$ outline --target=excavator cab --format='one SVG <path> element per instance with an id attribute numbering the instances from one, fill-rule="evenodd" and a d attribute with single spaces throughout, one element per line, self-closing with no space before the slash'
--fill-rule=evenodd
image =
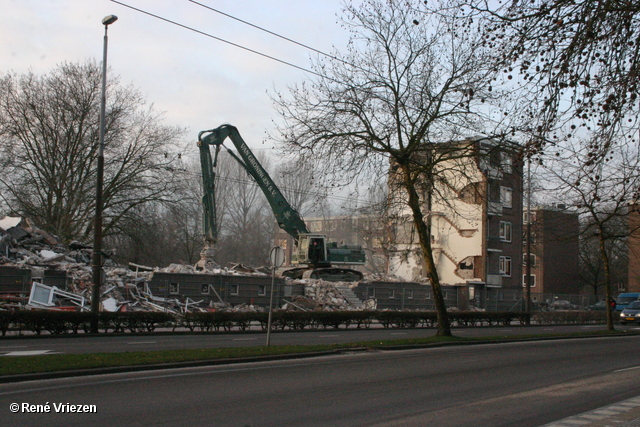
<path id="1" fill-rule="evenodd" d="M 327 254 L 326 240 L 326 236 L 315 234 L 302 234 L 298 236 L 297 249 L 293 255 L 292 264 L 306 264 L 314 266 L 318 266 L 329 265 Z"/>
<path id="2" fill-rule="evenodd" d="M 355 282 L 363 280 L 363 273 L 349 268 L 339 267 L 332 267 L 332 264 L 351 264 L 360 265 L 364 264 L 364 252 L 360 246 L 339 246 L 335 243 L 327 243 L 326 236 L 319 234 L 299 234 L 296 248 L 292 256 L 291 264 L 301 266 L 296 268 L 289 268 L 282 271 L 283 276 L 298 279 L 317 279 L 336 282 Z"/>

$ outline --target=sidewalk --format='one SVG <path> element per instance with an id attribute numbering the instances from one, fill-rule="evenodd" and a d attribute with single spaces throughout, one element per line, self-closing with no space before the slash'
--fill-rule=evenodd
<path id="1" fill-rule="evenodd" d="M 640 427 L 640 396 L 620 402 L 571 417 L 567 418 L 548 424 L 542 427 L 574 427 L 578 426 L 601 427 Z"/>

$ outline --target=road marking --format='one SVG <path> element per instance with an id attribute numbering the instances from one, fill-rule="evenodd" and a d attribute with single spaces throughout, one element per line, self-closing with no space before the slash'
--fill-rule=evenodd
<path id="1" fill-rule="evenodd" d="M 553 422 L 542 427 L 570 427 L 584 425 L 591 425 L 593 421 L 597 421 L 608 420 L 603 424 L 599 423 L 596 425 L 614 425 L 617 423 L 622 423 L 622 421 L 611 417 L 616 417 L 625 414 L 627 414 L 632 410 L 640 406 L 640 398 L 637 397 L 601 408 Z M 624 423 L 620 426 L 625 425 L 629 426 L 638 424 Z"/>
<path id="2" fill-rule="evenodd" d="M 615 372 L 623 372 L 633 370 L 640 369 L 640 366 L 635 366 L 637 367 L 633 367 L 621 369 L 614 371 Z"/>
<path id="3" fill-rule="evenodd" d="M 233 341 L 250 341 L 257 340 L 257 338 L 237 338 L 233 339 Z"/>
<path id="4" fill-rule="evenodd" d="M 404 333 L 401 332 L 397 333 L 392 333 L 389 335 L 407 335 L 407 333 Z"/>
<path id="5" fill-rule="evenodd" d="M 156 341 L 139 341 L 135 342 L 128 342 L 126 343 L 130 345 L 147 344 L 155 344 L 158 342 Z"/>
<path id="6" fill-rule="evenodd" d="M 319 337 L 324 338 L 337 337 L 340 335 L 319 335 Z"/>
<path id="7" fill-rule="evenodd" d="M 15 351 L 4 354 L 3 356 L 26 356 L 41 355 L 49 353 L 49 352 L 53 350 L 29 350 L 25 351 Z"/>

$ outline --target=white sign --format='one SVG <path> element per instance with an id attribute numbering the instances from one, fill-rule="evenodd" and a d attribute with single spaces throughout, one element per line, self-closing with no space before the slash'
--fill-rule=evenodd
<path id="1" fill-rule="evenodd" d="M 276 246 L 271 249 L 269 257 L 270 258 L 271 266 L 276 268 L 280 267 L 284 264 L 285 258 L 285 254 L 283 248 L 279 246 Z"/>

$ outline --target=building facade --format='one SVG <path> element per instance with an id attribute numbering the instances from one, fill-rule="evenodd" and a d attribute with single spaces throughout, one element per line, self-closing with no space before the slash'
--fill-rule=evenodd
<path id="1" fill-rule="evenodd" d="M 517 161 L 518 147 L 513 145 L 501 146 L 486 138 L 478 138 L 454 143 L 469 149 L 468 155 L 454 157 L 450 162 L 444 161 L 440 166 L 444 179 L 437 181 L 432 193 L 420 195 L 425 204 L 422 212 L 431 219 L 431 244 L 438 274 L 442 285 L 457 288 L 460 308 L 464 309 L 468 306 L 484 307 L 488 299 L 488 292 L 493 292 L 494 298 L 504 298 L 504 290 L 521 290 L 522 274 L 522 165 Z M 408 281 L 415 281 L 426 275 L 411 215 L 405 203 L 394 203 L 399 207 L 395 213 L 392 230 L 389 273 Z M 395 192 L 396 196 L 402 198 L 402 193 Z"/>
<path id="2" fill-rule="evenodd" d="M 627 217 L 628 219 L 628 231 L 629 235 L 628 244 L 628 279 L 627 292 L 640 292 L 640 205 L 631 206 Z"/>
<path id="3" fill-rule="evenodd" d="M 578 294 L 581 290 L 579 275 L 579 234 L 580 230 L 578 214 L 567 210 L 563 204 L 557 204 L 547 207 L 537 207 L 529 212 L 525 210 L 523 217 L 524 228 L 523 239 L 523 287 L 527 282 L 527 262 L 531 263 L 531 276 L 530 291 L 534 302 L 541 297 L 535 294 Z M 531 255 L 527 258 L 527 225 L 531 222 Z"/>

